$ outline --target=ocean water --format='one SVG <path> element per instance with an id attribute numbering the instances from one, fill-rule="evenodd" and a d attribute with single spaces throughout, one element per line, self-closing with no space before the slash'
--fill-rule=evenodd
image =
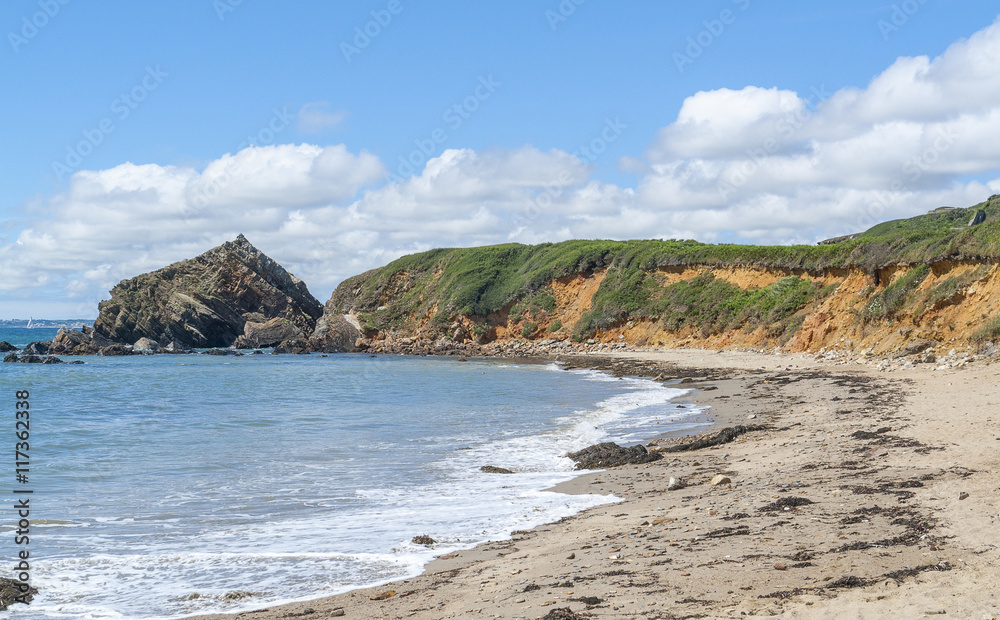
<path id="1" fill-rule="evenodd" d="M 617 379 L 589 370 L 564 371 L 554 364 L 513 364 L 496 360 L 349 355 L 215 357 L 191 355 L 117 358 L 83 357 L 84 365 L 0 364 L 0 404 L 12 412 L 15 390 L 31 390 L 30 478 L 27 485 L 16 485 L 10 462 L 2 479 L 4 509 L 0 516 L 1 576 L 11 576 L 15 551 L 12 487 L 31 488 L 31 578 L 40 593 L 30 606 L 14 605 L 7 614 L 12 619 L 175 618 L 198 613 L 255 609 L 267 604 L 306 599 L 415 575 L 434 556 L 549 522 L 616 498 L 590 495 L 564 495 L 544 490 L 577 475 L 565 453 L 606 439 L 630 444 L 669 430 L 698 427 L 695 408 L 678 409 L 674 403 L 685 391 L 642 379 Z M 483 464 L 515 469 L 514 475 L 489 475 L 478 471 Z M 410 544 L 415 535 L 429 535 L 440 542 L 432 549 Z M 13 433 L 6 433 L 6 453 L 13 455 Z"/>
<path id="2" fill-rule="evenodd" d="M 39 341 L 48 341 L 53 339 L 58 331 L 58 328 L 26 328 L 20 327 L 16 328 L 0 327 L 0 342 L 7 342 L 20 348 L 32 342 Z"/>

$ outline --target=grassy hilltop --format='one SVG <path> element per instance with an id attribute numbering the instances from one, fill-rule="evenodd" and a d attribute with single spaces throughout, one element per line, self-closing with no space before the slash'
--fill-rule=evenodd
<path id="1" fill-rule="evenodd" d="M 475 248 L 440 249 L 403 257 L 383 267 L 344 281 L 327 304 L 327 313 L 355 313 L 366 333 L 445 334 L 448 326 L 458 319 L 470 322 L 477 338 L 487 337 L 496 326 L 516 324 L 522 337 L 540 337 L 553 332 L 579 341 L 629 321 L 652 323 L 669 332 L 693 326 L 704 336 L 738 328 L 748 331 L 764 326 L 766 335 L 784 341 L 799 329 L 808 311 L 837 290 L 841 282 L 821 282 L 816 275 L 862 271 L 871 278 L 870 289 L 856 313 L 861 322 L 896 319 L 901 312 L 914 319 L 987 275 L 986 268 L 964 272 L 925 290 L 919 288 L 935 263 L 991 263 L 1000 256 L 1000 195 L 970 208 L 939 209 L 922 216 L 883 223 L 856 235 L 820 245 L 764 246 L 649 240 L 622 241 L 582 240 L 534 245 L 508 244 Z M 604 274 L 584 313 L 570 327 L 551 322 L 557 306 L 554 284 L 577 275 Z M 779 272 L 781 276 L 765 286 L 741 286 L 717 276 L 725 270 L 748 267 Z M 697 275 L 667 282 L 657 273 L 699 267 Z M 986 222 L 969 228 L 968 223 L 979 209 L 986 212 Z"/>

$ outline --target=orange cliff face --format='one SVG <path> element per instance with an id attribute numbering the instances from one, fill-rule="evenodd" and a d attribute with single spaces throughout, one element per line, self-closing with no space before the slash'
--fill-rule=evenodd
<path id="1" fill-rule="evenodd" d="M 983 344 L 974 337 L 987 320 L 1000 313 L 1000 264 L 969 262 L 941 262 L 930 266 L 930 271 L 904 304 L 888 319 L 865 318 L 865 309 L 877 295 L 921 266 L 897 266 L 870 273 L 860 268 L 832 269 L 819 272 L 776 268 L 691 266 L 664 268 L 648 274 L 661 288 L 711 272 L 713 276 L 745 290 L 763 288 L 792 275 L 831 289 L 830 293 L 804 306 L 796 315 L 802 325 L 790 335 L 771 335 L 765 326 L 750 330 L 741 326 L 718 333 L 704 334 L 696 327 L 686 326 L 678 330 L 666 330 L 660 321 L 639 317 L 596 332 L 591 339 L 597 343 L 623 343 L 631 346 L 727 349 L 754 348 L 779 349 L 786 352 L 818 352 L 821 348 L 869 352 L 878 356 L 893 355 L 915 342 L 931 341 L 949 348 L 976 350 Z M 518 341 L 571 340 L 575 325 L 592 308 L 592 301 L 606 275 L 605 270 L 555 279 L 547 286 L 555 303 L 546 308 L 511 305 L 488 317 L 449 316 L 444 337 L 455 343 L 510 343 Z M 432 326 L 438 309 L 436 305 L 424 316 L 413 316 L 406 333 L 367 333 L 374 341 L 437 339 L 442 334 Z"/>

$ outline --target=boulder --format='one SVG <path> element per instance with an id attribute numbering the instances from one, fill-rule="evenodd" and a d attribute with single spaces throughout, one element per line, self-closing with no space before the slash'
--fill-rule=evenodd
<path id="1" fill-rule="evenodd" d="M 50 347 L 52 343 L 50 342 L 33 342 L 27 345 L 23 350 L 24 354 L 35 355 L 47 355 Z"/>
<path id="2" fill-rule="evenodd" d="M 327 312 L 317 322 L 316 328 L 310 338 L 310 347 L 314 350 L 324 352 L 347 352 L 354 351 L 364 348 L 364 339 L 360 324 L 352 315 L 333 312 Z"/>
<path id="3" fill-rule="evenodd" d="M 147 337 L 142 337 L 133 344 L 133 352 L 142 352 L 155 353 L 159 351 L 160 347 L 159 343 Z"/>
<path id="4" fill-rule="evenodd" d="M 37 587 L 28 587 L 27 593 L 21 589 L 21 582 L 4 577 L 0 579 L 0 611 L 6 610 L 11 605 L 18 602 L 28 604 L 38 592 Z"/>
<path id="5" fill-rule="evenodd" d="M 276 318 L 286 319 L 304 334 L 312 333 L 324 308 L 309 292 L 305 284 L 251 244 L 242 234 L 233 241 L 225 243 L 198 256 L 121 282 L 111 290 L 111 299 L 99 303 L 99 316 L 94 325 L 94 332 L 117 342 L 132 343 L 144 337 L 163 343 L 177 342 L 186 347 L 207 348 L 229 347 L 242 335 L 247 321 L 266 322 Z"/>
<path id="6" fill-rule="evenodd" d="M 731 484 L 731 478 L 727 476 L 722 474 L 718 474 L 712 478 L 710 482 L 711 486 L 717 486 L 725 484 Z"/>
<path id="7" fill-rule="evenodd" d="M 98 351 L 98 355 L 103 356 L 128 356 L 133 354 L 132 349 L 123 344 L 114 344 L 102 348 Z"/>
<path id="8" fill-rule="evenodd" d="M 248 321 L 244 326 L 244 333 L 234 343 L 234 348 L 259 348 L 274 347 L 285 341 L 303 339 L 303 333 L 300 328 L 287 319 L 277 317 L 264 322 L 258 322 Z"/>
<path id="9" fill-rule="evenodd" d="M 480 471 L 485 473 L 498 474 L 511 474 L 515 473 L 511 470 L 504 468 L 488 465 L 480 467 Z"/>
<path id="10" fill-rule="evenodd" d="M 659 453 L 651 453 L 642 445 L 625 448 L 611 442 L 606 442 L 599 444 L 593 445 L 580 451 L 568 454 L 568 457 L 576 462 L 576 469 L 600 469 L 630 464 L 635 464 L 651 462 L 662 458 Z"/>
<path id="11" fill-rule="evenodd" d="M 14 352 L 10 352 L 4 357 L 3 362 L 8 363 L 14 363 L 18 361 L 18 355 Z"/>
<path id="12" fill-rule="evenodd" d="M 422 535 L 418 536 L 414 536 L 411 541 L 414 544 L 426 546 L 430 546 L 436 544 L 437 541 L 431 537 L 426 535 Z"/>
<path id="13" fill-rule="evenodd" d="M 2 341 L 0 344 L 0 353 L 4 353 L 12 351 L 16 351 L 19 349 L 13 345 L 6 341 Z"/>
<path id="14" fill-rule="evenodd" d="M 92 328 L 84 327 L 80 330 L 65 328 L 60 328 L 52 342 L 50 352 L 67 355 L 88 355 L 97 354 L 101 348 L 115 344 L 110 340 L 94 333 Z"/>

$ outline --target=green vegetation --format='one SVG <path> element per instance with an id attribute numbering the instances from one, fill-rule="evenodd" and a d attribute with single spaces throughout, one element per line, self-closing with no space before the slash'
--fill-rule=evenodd
<path id="1" fill-rule="evenodd" d="M 562 324 L 560 320 L 557 320 L 549 326 L 548 330 L 551 334 L 558 331 L 562 328 Z"/>
<path id="2" fill-rule="evenodd" d="M 530 323 L 530 322 L 523 325 L 522 330 L 522 336 L 526 338 L 530 337 L 533 333 L 537 330 L 538 326 L 536 323 Z"/>
<path id="3" fill-rule="evenodd" d="M 995 316 L 973 334 L 972 339 L 982 343 L 989 342 L 996 343 L 1000 342 L 1000 316 Z"/>
<path id="4" fill-rule="evenodd" d="M 880 224 L 852 238 L 829 244 L 784 246 L 714 245 L 690 241 L 635 240 L 631 241 L 581 240 L 535 245 L 507 244 L 477 248 L 439 249 L 403 257 L 386 266 L 346 280 L 334 293 L 333 306 L 358 311 L 365 329 L 415 329 L 410 319 L 434 314 L 433 327 L 443 331 L 457 315 L 481 318 L 487 324 L 504 318 L 504 312 L 536 323 L 555 308 L 555 299 L 548 284 L 557 278 L 607 269 L 607 274 L 593 299 L 590 311 L 573 327 L 575 339 L 631 319 L 662 320 L 665 326 L 697 325 L 708 332 L 739 326 L 751 329 L 764 324 L 775 337 L 785 337 L 802 323 L 794 317 L 809 303 L 830 293 L 799 277 L 790 277 L 762 289 L 743 290 L 707 275 L 664 288 L 651 276 L 659 269 L 688 266 L 777 268 L 802 273 L 831 268 L 861 268 L 873 273 L 890 266 L 924 265 L 941 260 L 1000 258 L 1000 195 L 986 202 L 971 208 L 940 210 L 923 216 Z M 915 270 L 886 289 L 864 295 L 867 302 L 861 315 L 867 320 L 890 318 L 907 307 L 920 305 L 913 293 L 927 275 L 926 268 Z M 965 226 L 978 208 L 987 211 L 987 222 L 972 228 Z M 923 302 L 926 308 L 936 303 L 930 296 Z M 960 291 L 962 282 L 947 284 Z M 949 287 L 933 294 L 946 296 Z"/>
<path id="5" fill-rule="evenodd" d="M 881 291 L 871 296 L 862 313 L 862 318 L 868 321 L 893 317 L 908 297 L 926 278 L 930 271 L 928 265 L 919 265 Z"/>

